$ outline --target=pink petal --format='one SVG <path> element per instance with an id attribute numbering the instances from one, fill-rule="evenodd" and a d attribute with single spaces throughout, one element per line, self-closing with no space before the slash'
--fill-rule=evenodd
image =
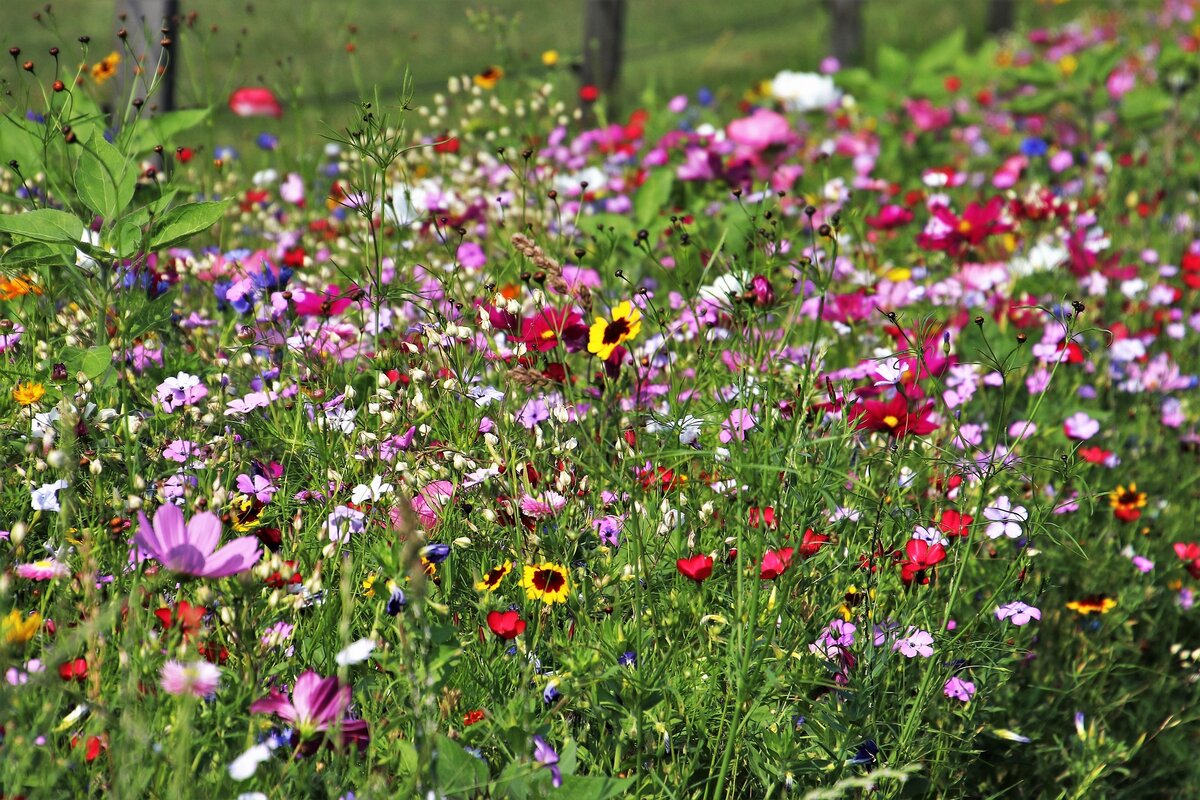
<path id="1" fill-rule="evenodd" d="M 201 552 L 206 557 L 213 553 L 220 541 L 221 529 L 221 519 L 211 512 L 203 512 L 193 516 L 187 526 L 187 541 Z"/>
<path id="2" fill-rule="evenodd" d="M 244 536 L 234 540 L 207 557 L 203 570 L 199 574 L 205 577 L 217 578 L 224 577 L 251 569 L 259 561 L 261 554 L 261 549 L 257 538 L 253 536 Z"/>
<path id="3" fill-rule="evenodd" d="M 155 511 L 153 527 L 160 547 L 157 553 L 161 555 L 182 544 L 186 541 L 183 510 L 172 504 L 168 503 L 161 506 Z"/>

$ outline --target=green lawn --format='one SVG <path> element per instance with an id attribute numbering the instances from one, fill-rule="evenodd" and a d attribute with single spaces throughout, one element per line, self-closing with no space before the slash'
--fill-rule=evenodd
<path id="1" fill-rule="evenodd" d="M 474 73 L 491 63 L 500 63 L 509 73 L 541 69 L 540 56 L 545 49 L 558 49 L 565 66 L 580 52 L 583 0 L 494 0 L 490 3 L 398 0 L 209 0 L 183 3 L 184 14 L 198 12 L 180 42 L 182 105 L 220 105 L 215 124 L 216 140 L 246 147 L 256 132 L 269 127 L 285 134 L 314 135 L 317 121 L 346 122 L 350 103 L 375 84 L 394 97 L 406 66 L 413 72 L 419 102 L 444 86 L 448 74 Z M 781 69 L 813 69 L 825 54 L 826 15 L 819 0 L 759 0 L 752 4 L 703 0 L 630 0 L 624 94 L 638 97 L 648 88 L 663 96 L 706 86 L 736 94 Z M 97 60 L 116 46 L 114 4 L 109 0 L 58 0 L 47 15 L 42 1 L 10 0 L 0 40 L 5 48 L 17 46 L 39 65 L 39 75 L 48 74 L 50 46 L 62 47 L 64 67 L 76 65 L 80 34 L 91 35 L 91 60 Z M 867 0 L 868 62 L 872 46 L 885 42 L 913 52 L 964 24 L 972 42 L 982 39 L 986 0 Z M 231 87 L 264 83 L 291 97 L 293 113 L 280 123 L 257 120 L 240 124 L 222 107 Z M 1047 24 L 1123 0 L 1074 0 L 1057 6 L 1022 0 L 1018 11 L 1023 25 Z M 506 35 L 482 32 L 468 20 L 468 12 L 482 7 L 515 22 Z M 20 69 L 10 64 L 3 75 L 11 82 Z M 32 19 L 41 10 L 42 22 Z"/>

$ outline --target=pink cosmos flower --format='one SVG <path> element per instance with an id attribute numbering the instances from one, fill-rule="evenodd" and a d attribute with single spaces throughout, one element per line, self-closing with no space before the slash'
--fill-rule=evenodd
<path id="1" fill-rule="evenodd" d="M 279 101 L 270 89 L 263 87 L 243 87 L 234 91 L 229 98 L 228 105 L 235 115 L 242 117 L 266 116 L 277 118 L 282 116 L 283 110 Z"/>
<path id="2" fill-rule="evenodd" d="M 253 495 L 258 501 L 265 504 L 270 502 L 277 489 L 273 484 L 270 479 L 260 475 L 251 476 L 247 474 L 240 474 L 237 478 L 236 484 L 239 492 L 249 495 Z"/>
<path id="3" fill-rule="evenodd" d="M 210 662 L 202 660 L 187 664 L 174 660 L 167 660 L 160 673 L 160 685 L 165 692 L 174 695 L 192 694 L 198 697 L 208 697 L 214 693 L 220 681 L 220 668 Z"/>
<path id="4" fill-rule="evenodd" d="M 907 636 L 896 641 L 893 645 L 893 650 L 898 651 L 907 658 L 921 657 L 928 658 L 933 655 L 933 636 L 925 630 L 910 628 Z"/>
<path id="5" fill-rule="evenodd" d="M 157 560 L 169 570 L 193 576 L 214 578 L 224 577 L 246 571 L 254 566 L 260 558 L 261 552 L 257 538 L 253 536 L 239 537 L 218 550 L 221 533 L 221 521 L 214 513 L 206 512 L 194 515 L 185 527 L 183 512 L 179 507 L 169 504 L 161 506 L 156 512 L 153 526 L 143 512 L 139 512 L 140 528 L 133 538 L 138 549 Z"/>
<path id="6" fill-rule="evenodd" d="M 344 718 L 351 702 L 351 687 L 342 683 L 336 676 L 323 677 L 310 669 L 298 677 L 290 698 L 276 688 L 272 688 L 268 696 L 255 701 L 250 708 L 251 713 L 262 713 L 275 715 L 294 727 L 301 739 L 310 739 L 336 725 L 340 731 L 340 743 L 352 742 L 364 749 L 369 739 L 368 725 L 365 721 Z"/>
<path id="7" fill-rule="evenodd" d="M 412 507 L 423 527 L 430 529 L 437 525 L 440 513 L 444 506 L 448 504 L 454 493 L 454 486 L 451 482 L 442 480 L 430 483 L 421 489 L 412 499 Z"/>
<path id="8" fill-rule="evenodd" d="M 1100 423 L 1081 411 L 1070 416 L 1064 422 L 1064 432 L 1069 438 L 1077 440 L 1086 440 L 1096 435 L 1100 430 Z"/>
<path id="9" fill-rule="evenodd" d="M 749 409 L 740 408 L 732 410 L 729 416 L 722 424 L 722 430 L 718 437 L 722 443 L 728 443 L 734 439 L 744 441 L 748 433 L 757 426 L 757 422 Z"/>

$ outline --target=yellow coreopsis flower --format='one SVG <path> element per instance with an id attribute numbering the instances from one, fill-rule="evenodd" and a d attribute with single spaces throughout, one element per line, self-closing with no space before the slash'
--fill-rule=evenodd
<path id="1" fill-rule="evenodd" d="M 639 334 L 641 329 L 641 321 L 640 312 L 627 300 L 613 308 L 611 321 L 597 316 L 589 331 L 588 351 L 596 355 L 603 360 L 607 360 L 616 348 Z"/>
<path id="2" fill-rule="evenodd" d="M 118 52 L 114 51 L 107 56 L 91 68 L 91 75 L 94 81 L 98 84 L 102 84 L 116 74 L 118 66 L 121 60 L 121 56 Z"/>
<path id="3" fill-rule="evenodd" d="M 474 76 L 473 81 L 475 85 L 483 89 L 493 89 L 499 81 L 504 75 L 503 69 L 497 66 L 491 66 Z"/>
<path id="4" fill-rule="evenodd" d="M 502 563 L 494 567 L 485 574 L 479 581 L 475 583 L 475 588 L 479 591 L 495 591 L 506 576 L 512 571 L 513 563 L 507 560 Z"/>
<path id="5" fill-rule="evenodd" d="M 26 643 L 34 636 L 41 626 L 43 620 L 39 612 L 32 612 L 27 618 L 23 619 L 19 610 L 14 609 L 0 619 L 0 642 L 6 645 L 18 645 Z"/>
<path id="6" fill-rule="evenodd" d="M 542 52 L 541 59 L 544 66 L 551 67 L 555 66 L 559 60 L 559 53 L 553 49 Z"/>
<path id="7" fill-rule="evenodd" d="M 531 600 L 539 600 L 545 604 L 565 603 L 567 597 L 568 589 L 568 574 L 566 569 L 559 565 L 547 562 L 536 565 L 524 566 L 524 575 L 520 585 L 526 590 L 527 597 Z"/>
<path id="8" fill-rule="evenodd" d="M 38 402 L 45 394 L 45 389 L 43 385 L 29 380 L 28 382 L 20 383 L 15 386 L 12 391 L 12 398 L 18 405 L 25 406 L 30 406 Z"/>

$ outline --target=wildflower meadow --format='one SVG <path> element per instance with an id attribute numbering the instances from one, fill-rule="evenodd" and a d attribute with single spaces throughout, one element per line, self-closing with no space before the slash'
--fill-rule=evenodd
<path id="1" fill-rule="evenodd" d="M 317 122 L 268 77 L 200 78 L 211 104 L 154 109 L 172 63 L 142 63 L 122 85 L 141 27 L 130 25 L 114 50 L 57 19 L 53 51 L 11 44 L 0 86 L 0 800 L 77 797 L 379 798 L 1200 797 L 1200 608 L 1200 70 L 1200 1 L 1156 0 L 1054 10 L 1054 21 L 974 42 L 960 29 L 909 53 L 880 43 L 864 68 L 809 54 L 748 84 L 668 93 L 628 84 L 616 98 L 577 80 L 570 50 L 479 49 L 479 72 L 392 75 Z M 170 35 L 202 53 L 204 13 Z"/>

